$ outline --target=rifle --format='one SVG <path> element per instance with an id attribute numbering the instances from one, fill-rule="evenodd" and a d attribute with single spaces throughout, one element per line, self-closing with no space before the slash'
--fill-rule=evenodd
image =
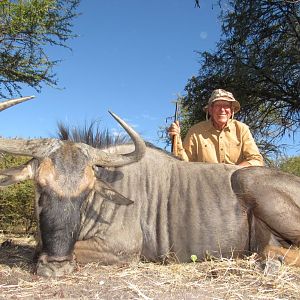
<path id="1" fill-rule="evenodd" d="M 171 151 L 176 157 L 178 153 L 177 145 L 178 141 L 178 136 L 176 135 L 175 134 L 172 138 Z M 178 101 L 175 102 L 176 104 L 174 118 L 174 122 L 178 121 L 179 110 L 178 105 Z"/>

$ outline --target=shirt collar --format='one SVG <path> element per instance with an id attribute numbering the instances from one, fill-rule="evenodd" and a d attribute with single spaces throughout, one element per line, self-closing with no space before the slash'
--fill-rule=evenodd
<path id="1" fill-rule="evenodd" d="M 218 130 L 214 128 L 216 127 L 214 127 L 212 122 L 210 118 L 209 120 L 206 121 L 205 131 L 210 132 L 221 132 Z M 225 131 L 229 131 L 230 132 L 233 125 L 233 119 L 230 119 L 227 124 L 223 130 Z"/>

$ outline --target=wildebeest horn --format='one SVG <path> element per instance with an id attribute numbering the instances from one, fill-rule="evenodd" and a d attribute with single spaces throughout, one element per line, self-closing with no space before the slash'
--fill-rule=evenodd
<path id="1" fill-rule="evenodd" d="M 136 162 L 141 159 L 144 155 L 146 150 L 146 146 L 144 142 L 138 134 L 127 124 L 119 117 L 115 114 L 109 111 L 109 112 L 116 120 L 126 131 L 129 135 L 134 143 L 136 149 L 132 152 L 127 154 L 120 154 L 108 153 L 98 149 L 94 149 L 94 154 L 93 155 L 95 163 L 93 164 L 97 165 L 111 167 L 118 167 L 126 165 L 131 163 Z"/>
<path id="2" fill-rule="evenodd" d="M 28 96 L 20 98 L 19 98 L 7 100 L 3 102 L 0 102 L 0 111 L 4 110 L 10 107 L 23 102 L 31 99 L 35 97 L 36 96 Z"/>
<path id="3" fill-rule="evenodd" d="M 27 139 L 29 140 L 23 139 L 10 139 L 0 138 L 0 151 L 12 154 L 19 155 L 30 156 L 36 158 L 43 158 L 49 156 L 49 154 L 59 148 L 64 142 L 57 139 Z"/>

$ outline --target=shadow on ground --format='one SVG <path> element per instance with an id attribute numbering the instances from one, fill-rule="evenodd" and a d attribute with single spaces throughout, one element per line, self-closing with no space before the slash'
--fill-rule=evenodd
<path id="1" fill-rule="evenodd" d="M 27 269 L 29 269 L 33 267 L 34 263 L 34 256 L 35 250 L 34 246 L 27 245 L 15 244 L 12 240 L 8 239 L 0 244 L 0 264 L 9 266 L 10 268 L 15 267 L 21 267 L 23 268 L 27 266 L 26 270 Z"/>

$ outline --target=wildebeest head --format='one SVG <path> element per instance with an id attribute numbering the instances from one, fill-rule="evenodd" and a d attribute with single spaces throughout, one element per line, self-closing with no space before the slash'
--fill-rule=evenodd
<path id="1" fill-rule="evenodd" d="M 27 165 L 0 171 L 0 187 L 28 179 L 32 179 L 36 182 L 37 201 L 36 205 L 41 237 L 41 253 L 37 267 L 37 274 L 49 276 L 58 276 L 70 272 L 74 267 L 72 256 L 73 249 L 79 233 L 80 219 L 80 207 L 87 199 L 97 193 L 103 197 L 120 204 L 129 205 L 131 201 L 112 189 L 105 183 L 96 178 L 93 168 L 95 165 L 105 167 L 117 167 L 136 162 L 143 157 L 146 147 L 144 142 L 135 131 L 116 115 L 111 113 L 114 118 L 118 121 L 131 137 L 135 145 L 135 150 L 127 155 L 108 153 L 85 144 L 55 139 L 8 139 L 0 138 L 0 151 L 13 154 L 34 157 Z"/>

